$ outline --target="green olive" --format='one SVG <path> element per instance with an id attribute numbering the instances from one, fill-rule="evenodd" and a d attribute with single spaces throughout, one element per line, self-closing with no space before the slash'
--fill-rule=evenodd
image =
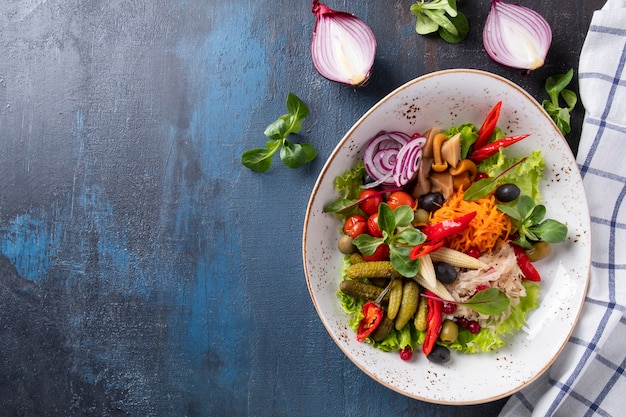
<path id="1" fill-rule="evenodd" d="M 353 238 L 347 235 L 343 235 L 338 241 L 338 247 L 341 252 L 345 254 L 350 254 L 354 252 L 355 251 L 355 247 L 353 244 Z"/>
<path id="2" fill-rule="evenodd" d="M 446 319 L 443 323 L 440 335 L 440 339 L 445 343 L 452 343 L 457 340 L 458 334 L 458 326 L 454 321 Z"/>
<path id="3" fill-rule="evenodd" d="M 551 252 L 551 247 L 550 242 L 540 241 L 532 244 L 532 248 L 526 250 L 526 253 L 531 262 L 535 262 L 545 258 L 549 256 Z"/>
<path id="4" fill-rule="evenodd" d="M 428 211 L 427 211 L 422 208 L 419 208 L 414 211 L 414 214 L 413 225 L 420 225 L 427 224 L 429 219 L 429 215 Z"/>

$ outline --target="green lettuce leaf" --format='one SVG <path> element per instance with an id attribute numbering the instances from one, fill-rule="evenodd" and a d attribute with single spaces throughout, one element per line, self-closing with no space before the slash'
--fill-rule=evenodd
<path id="1" fill-rule="evenodd" d="M 522 163 L 505 174 L 500 178 L 499 183 L 514 183 L 521 189 L 521 194 L 530 196 L 535 202 L 539 202 L 541 198 L 539 187 L 540 179 L 542 178 L 545 167 L 545 162 L 540 151 L 533 151 Z M 522 159 L 524 157 L 514 158 L 506 158 L 503 152 L 504 148 L 500 148 L 499 152 L 495 155 L 480 163 L 479 170 L 486 173 L 491 177 L 495 177 Z"/>
<path id="2" fill-rule="evenodd" d="M 476 141 L 478 137 L 478 131 L 475 125 L 471 123 L 466 123 L 458 126 L 454 126 L 445 131 L 446 136 L 451 137 L 459 133 L 461 134 L 461 159 L 467 158 L 467 156 L 471 147 Z"/>
<path id="3" fill-rule="evenodd" d="M 335 177 L 334 184 L 334 188 L 340 194 L 342 199 L 357 199 L 362 190 L 363 180 L 365 173 L 365 167 L 363 162 L 361 160 L 353 169 L 346 171 L 343 175 Z"/>

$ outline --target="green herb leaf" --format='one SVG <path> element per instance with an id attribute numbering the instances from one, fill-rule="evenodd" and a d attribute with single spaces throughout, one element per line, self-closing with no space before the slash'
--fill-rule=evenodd
<path id="1" fill-rule="evenodd" d="M 410 260 L 409 256 L 411 248 L 400 246 L 390 246 L 390 261 L 393 267 L 397 272 L 406 277 L 414 277 L 418 273 L 420 265 L 419 259 L 414 260 Z"/>
<path id="2" fill-rule="evenodd" d="M 486 315 L 494 315 L 499 314 L 509 307 L 510 302 L 509 298 L 500 290 L 492 287 L 478 292 L 466 302 L 459 303 L 473 310 Z"/>
<path id="3" fill-rule="evenodd" d="M 473 183 L 464 193 L 464 200 L 469 201 L 475 201 L 488 195 L 496 188 L 497 184 L 497 178 L 483 178 Z"/>
<path id="4" fill-rule="evenodd" d="M 310 144 L 299 144 L 284 140 L 280 153 L 280 157 L 284 164 L 290 168 L 296 169 L 316 158 L 317 152 Z"/>
<path id="5" fill-rule="evenodd" d="M 396 234 L 396 242 L 404 245 L 411 246 L 415 246 L 425 242 L 426 238 L 425 234 L 417 229 L 413 228 L 406 228 Z"/>
<path id="6" fill-rule="evenodd" d="M 381 231 L 386 232 L 390 235 L 394 233 L 396 226 L 396 221 L 393 210 L 386 204 L 380 204 L 378 211 L 378 226 Z"/>
<path id="7" fill-rule="evenodd" d="M 568 231 L 567 226 L 555 220 L 551 219 L 543 220 L 548 211 L 543 204 L 536 204 L 532 198 L 526 195 L 521 195 L 514 202 L 507 204 L 498 204 L 496 207 L 511 218 L 511 223 L 520 236 L 512 242 L 526 249 L 530 249 L 532 246 L 531 241 L 538 241 L 543 240 L 550 243 L 558 243 L 563 241 L 567 236 Z"/>
<path id="8" fill-rule="evenodd" d="M 364 254 L 368 256 L 372 255 L 375 252 L 379 245 L 384 243 L 385 239 L 383 238 L 376 238 L 370 235 L 366 234 L 362 234 L 353 239 L 353 244 Z"/>
<path id="9" fill-rule="evenodd" d="M 529 217 L 532 213 L 536 205 L 535 201 L 530 197 L 526 195 L 520 195 L 517 200 L 517 209 L 520 214 L 518 220 L 523 221 Z"/>
<path id="10" fill-rule="evenodd" d="M 512 218 L 516 220 L 521 218 L 522 217 L 518 209 L 514 206 L 510 206 L 501 204 L 497 204 L 496 207 L 505 214 Z"/>
<path id="11" fill-rule="evenodd" d="M 449 31 L 445 26 L 441 26 L 438 31 L 441 38 L 445 41 L 452 44 L 456 44 L 461 42 L 468 36 L 469 32 L 469 22 L 466 16 L 459 11 L 456 17 L 450 17 L 450 21 L 455 29 L 455 32 Z"/>
<path id="12" fill-rule="evenodd" d="M 289 134 L 288 130 L 289 130 L 287 123 L 284 117 L 282 116 L 269 125 L 268 125 L 264 131 L 265 136 L 273 140 L 277 141 L 281 140 Z"/>
<path id="13" fill-rule="evenodd" d="M 547 212 L 546 206 L 542 205 L 536 205 L 530 212 L 528 216 L 526 217 L 525 221 L 526 221 L 533 225 L 538 224 L 543 220 Z"/>
<path id="14" fill-rule="evenodd" d="M 564 241 L 567 236 L 568 230 L 567 226 L 555 220 L 551 219 L 548 219 L 543 222 L 537 225 L 530 228 L 541 240 L 551 243 L 558 243 Z"/>
<path id="15" fill-rule="evenodd" d="M 328 204 L 323 207 L 323 212 L 328 213 L 341 213 L 352 208 L 356 206 L 358 200 L 348 199 L 339 199 L 335 201 Z"/>
<path id="16" fill-rule="evenodd" d="M 251 149 L 242 154 L 242 164 L 252 170 L 259 172 L 265 172 L 270 168 L 272 161 L 272 157 L 277 150 L 280 149 L 280 141 L 268 141 L 266 145 L 266 149 L 260 148 Z"/>
<path id="17" fill-rule="evenodd" d="M 497 288 L 491 287 L 478 292 L 468 300 L 463 302 L 458 302 L 455 304 L 464 306 L 482 314 L 489 315 L 494 315 L 499 314 L 508 308 L 510 304 L 510 299 L 502 291 Z M 446 302 L 451 302 L 434 295 L 430 295 L 422 294 L 423 297 L 439 300 Z"/>
<path id="18" fill-rule="evenodd" d="M 304 119 L 308 116 L 309 110 L 308 108 L 302 100 L 294 94 L 290 92 L 287 97 L 286 106 L 289 114 L 294 116 L 296 121 L 297 120 L 299 121 Z M 296 132 L 295 130 L 292 132 Z"/>
<path id="19" fill-rule="evenodd" d="M 570 69 L 567 73 L 555 75 L 547 78 L 545 84 L 545 89 L 551 99 L 542 101 L 542 106 L 554 121 L 557 126 L 562 133 L 566 134 L 571 131 L 570 118 L 570 112 L 574 109 L 577 102 L 577 96 L 573 91 L 566 89 L 573 78 L 573 69 Z M 566 107 L 560 107 L 560 97 L 565 101 Z"/>
<path id="20" fill-rule="evenodd" d="M 286 106 L 289 113 L 283 115 L 266 127 L 264 131 L 265 136 L 271 140 L 266 143 L 266 149 L 258 148 L 246 151 L 242 155 L 242 164 L 253 171 L 261 172 L 265 172 L 271 167 L 273 155 L 280 149 L 280 157 L 284 164 L 291 168 L 298 168 L 314 159 L 317 155 L 317 150 L 311 145 L 305 143 L 301 144 L 296 144 L 286 139 L 291 133 L 298 133 L 302 127 L 302 120 L 308 116 L 308 107 L 294 94 L 289 92 L 286 102 Z"/>
<path id="21" fill-rule="evenodd" d="M 446 41 L 452 43 L 457 43 L 465 39 L 469 31 L 469 24 L 466 17 L 457 11 L 457 7 L 456 0 L 420 0 L 410 6 L 410 11 L 416 15 L 416 20 L 415 29 L 418 34 L 425 35 L 436 32 Z"/>
<path id="22" fill-rule="evenodd" d="M 417 16 L 416 24 L 415 28 L 417 33 L 421 35 L 425 35 L 436 32 L 440 26 L 433 21 L 430 17 L 423 13 L 419 13 Z"/>
<path id="23" fill-rule="evenodd" d="M 518 161 L 503 171 L 495 177 L 490 177 L 479 180 L 472 184 L 464 193 L 464 200 L 469 201 L 475 201 L 488 195 L 494 190 L 498 184 L 499 179 L 510 171 L 524 162 L 527 158 L 523 158 Z"/>
<path id="24" fill-rule="evenodd" d="M 395 219 L 396 227 L 408 227 L 414 219 L 414 212 L 412 208 L 408 206 L 398 206 L 393 212 Z"/>
<path id="25" fill-rule="evenodd" d="M 411 226 L 414 216 L 413 210 L 407 206 L 400 206 L 393 210 L 385 203 L 381 203 L 378 208 L 378 225 L 384 237 L 380 238 L 375 238 L 366 234 L 362 234 L 358 236 L 353 240 L 353 244 L 365 255 L 369 255 L 373 254 L 380 244 L 387 244 L 389 247 L 391 264 L 397 272 L 406 277 L 414 277 L 417 273 L 419 269 L 419 260 L 409 260 L 409 255 L 413 247 L 418 244 L 422 243 L 426 240 L 426 236 L 418 229 Z"/>

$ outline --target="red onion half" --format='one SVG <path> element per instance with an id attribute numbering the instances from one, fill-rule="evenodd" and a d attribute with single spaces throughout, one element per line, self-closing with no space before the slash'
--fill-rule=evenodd
<path id="1" fill-rule="evenodd" d="M 313 0 L 313 6 L 312 10 L 316 17 L 316 23 L 313 34 L 311 46 L 312 59 L 315 68 L 321 75 L 329 80 L 353 86 L 362 86 L 366 84 L 370 77 L 372 71 L 377 44 L 375 36 L 367 24 L 350 13 L 334 11 L 317 0 Z"/>
<path id="2" fill-rule="evenodd" d="M 531 70 L 541 67 L 544 63 L 552 40 L 552 33 L 548 22 L 536 11 L 521 5 L 506 3 L 501 0 L 492 0 L 490 11 L 483 30 L 483 44 L 489 57 L 500 64 L 513 68 Z"/>
<path id="3" fill-rule="evenodd" d="M 366 188 L 372 188 L 381 185 L 394 185 L 400 187 L 405 185 L 413 179 L 414 179 L 421 164 L 422 148 L 426 141 L 425 137 L 418 137 L 412 138 L 407 134 L 400 132 L 388 132 L 382 131 L 371 139 L 366 146 L 364 153 L 364 162 L 366 171 L 374 181 L 366 185 Z"/>

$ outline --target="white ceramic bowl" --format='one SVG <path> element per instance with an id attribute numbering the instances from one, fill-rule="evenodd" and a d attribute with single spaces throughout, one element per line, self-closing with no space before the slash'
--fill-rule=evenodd
<path id="1" fill-rule="evenodd" d="M 320 318 L 332 338 L 347 357 L 365 373 L 385 386 L 410 397 L 429 402 L 448 404 L 470 404 L 492 401 L 511 394 L 530 383 L 548 368 L 563 348 L 577 321 L 587 288 L 590 264 L 590 222 L 586 198 L 574 156 L 557 127 L 534 99 L 517 85 L 497 75 L 475 70 L 458 69 L 441 71 L 422 76 L 398 88 L 378 103 L 356 122 L 335 148 L 322 170 L 312 192 L 305 219 L 303 234 L 303 259 L 306 278 L 311 297 Z M 333 215 L 323 213 L 323 206 L 338 197 L 333 188 L 333 179 L 355 165 L 361 159 L 364 145 L 373 135 L 382 130 L 397 130 L 409 133 L 424 131 L 433 126 L 446 127 L 467 122 L 479 125 L 493 105 L 502 99 L 503 104 L 498 125 L 509 135 L 531 133 L 530 137 L 506 149 L 509 155 L 526 154 L 533 150 L 542 150 L 546 164 L 545 176 L 541 189 L 549 217 L 567 224 L 569 232 L 565 243 L 554 245 L 551 257 L 536 264 L 542 276 L 542 305 L 529 316 L 529 330 L 508 337 L 506 346 L 495 352 L 469 355 L 453 352 L 451 361 L 444 365 L 430 363 L 419 350 L 409 362 L 401 360 L 397 352 L 385 353 L 365 343 L 358 343 L 337 296 L 340 279 L 341 254 L 337 248 L 341 224 Z"/>

